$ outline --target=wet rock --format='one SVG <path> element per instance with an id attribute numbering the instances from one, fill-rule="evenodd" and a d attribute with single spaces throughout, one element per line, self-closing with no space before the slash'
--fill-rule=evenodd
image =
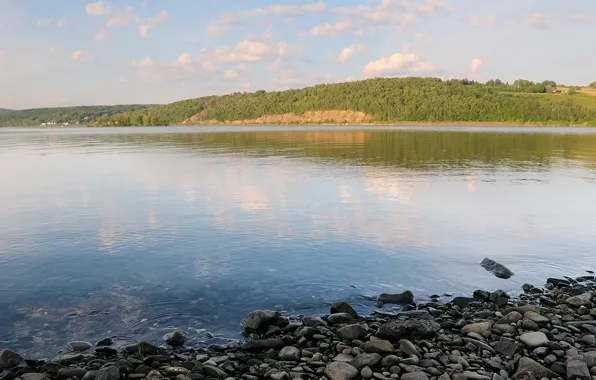
<path id="1" fill-rule="evenodd" d="M 402 339 L 399 343 L 399 347 L 400 351 L 404 353 L 407 356 L 412 356 L 421 357 L 421 356 L 414 344 L 410 341 L 406 339 Z"/>
<path id="2" fill-rule="evenodd" d="M 175 347 L 179 347 L 183 346 L 186 341 L 188 334 L 187 332 L 179 329 L 175 330 L 175 331 L 168 333 L 164 335 L 163 340 L 169 345 Z"/>
<path id="3" fill-rule="evenodd" d="M 377 353 L 385 355 L 390 354 L 395 352 L 395 348 L 389 341 L 385 340 L 378 339 L 376 340 L 372 340 L 364 343 L 361 347 L 366 353 Z"/>
<path id="4" fill-rule="evenodd" d="M 345 326 L 337 330 L 337 334 L 341 339 L 346 340 L 353 340 L 355 339 L 360 340 L 364 339 L 367 333 L 366 328 L 361 325 L 357 324 L 353 324 L 351 325 Z"/>
<path id="5" fill-rule="evenodd" d="M 488 258 L 484 258 L 480 264 L 483 268 L 490 272 L 498 278 L 507 279 L 513 276 L 515 274 L 503 265 L 498 263 L 493 260 Z"/>
<path id="6" fill-rule="evenodd" d="M 374 368 L 381 362 L 382 358 L 379 354 L 373 353 L 368 354 L 367 352 L 363 354 L 359 354 L 349 363 L 353 366 L 358 369 L 360 369 L 366 366 Z"/>
<path id="7" fill-rule="evenodd" d="M 19 354 L 13 351 L 7 349 L 3 349 L 5 350 L 0 351 L 0 369 L 5 369 L 12 368 L 18 365 L 23 359 Z"/>
<path id="8" fill-rule="evenodd" d="M 349 315 L 353 318 L 355 319 L 359 317 L 357 312 L 346 302 L 336 302 L 331 305 L 330 309 L 330 313 L 333 314 L 340 313 L 344 313 Z"/>
<path id="9" fill-rule="evenodd" d="M 585 362 L 578 360 L 571 360 L 567 362 L 567 367 L 566 372 L 568 380 L 591 380 L 591 375 L 589 369 Z"/>
<path id="10" fill-rule="evenodd" d="M 440 329 L 440 325 L 434 321 L 409 319 L 405 320 L 397 319 L 384 324 L 380 327 L 377 335 L 382 338 L 397 342 L 402 339 L 414 340 L 421 338 L 433 338 Z"/>
<path id="11" fill-rule="evenodd" d="M 501 340 L 497 342 L 496 343 L 494 347 L 495 351 L 505 356 L 509 357 L 513 357 L 514 354 L 520 350 L 521 346 L 520 344 L 507 340 Z"/>
<path id="12" fill-rule="evenodd" d="M 64 365 L 68 365 L 82 361 L 85 357 L 80 353 L 72 352 L 74 353 L 67 353 L 60 355 L 53 359 L 54 362 Z"/>
<path id="13" fill-rule="evenodd" d="M 83 352 L 91 348 L 92 344 L 88 342 L 82 341 L 72 341 L 74 342 L 70 342 L 67 344 L 67 348 L 69 351 L 76 352 Z"/>
<path id="14" fill-rule="evenodd" d="M 507 293 L 502 290 L 498 290 L 490 294 L 489 300 L 495 304 L 500 307 L 507 305 L 508 301 L 509 301 L 510 297 Z"/>
<path id="15" fill-rule="evenodd" d="M 279 351 L 278 357 L 279 355 L 279 360 L 284 361 L 299 361 L 301 357 L 301 350 L 298 348 L 291 346 L 287 346 L 283 348 Z"/>
<path id="16" fill-rule="evenodd" d="M 591 304 L 592 293 L 588 292 L 582 294 L 570 297 L 565 300 L 565 302 L 569 305 L 577 307 L 583 306 L 587 306 Z"/>
<path id="17" fill-rule="evenodd" d="M 515 380 L 530 379 L 541 379 L 545 378 L 550 379 L 554 379 L 559 377 L 559 375 L 543 366 L 530 358 L 526 357 L 522 357 L 518 363 L 517 371 L 515 373 L 512 378 Z"/>
<path id="18" fill-rule="evenodd" d="M 204 374 L 210 377 L 212 377 L 224 379 L 228 376 L 226 372 L 216 366 L 206 365 L 202 368 Z"/>
<path id="19" fill-rule="evenodd" d="M 429 380 L 429 378 L 427 374 L 423 372 L 410 372 L 412 373 L 407 373 L 402 375 L 401 378 L 401 380 Z"/>
<path id="20" fill-rule="evenodd" d="M 265 331 L 269 325 L 277 321 L 277 320 L 280 315 L 278 312 L 262 310 L 255 310 L 247 314 L 240 324 L 242 328 L 245 333 L 249 333 L 253 332 L 257 333 Z"/>
<path id="21" fill-rule="evenodd" d="M 455 297 L 451 302 L 451 303 L 460 307 L 460 308 L 464 308 L 468 307 L 471 303 L 476 301 L 476 299 L 467 297 Z"/>
<path id="22" fill-rule="evenodd" d="M 336 313 L 331 315 L 327 318 L 327 321 L 331 324 L 340 324 L 352 322 L 353 318 L 350 314 L 346 313 Z"/>
<path id="23" fill-rule="evenodd" d="M 386 304 L 409 305 L 415 305 L 414 294 L 408 290 L 402 293 L 394 294 L 383 293 L 378 297 L 377 301 Z"/>
<path id="24" fill-rule="evenodd" d="M 482 335 L 483 334 L 491 330 L 492 324 L 491 322 L 481 322 L 472 324 L 465 325 L 461 330 L 462 335 L 466 335 L 470 333 L 474 333 Z"/>
<path id="25" fill-rule="evenodd" d="M 325 375 L 331 380 L 350 380 L 355 379 L 358 375 L 358 369 L 347 363 L 343 362 L 337 362 L 337 361 L 328 364 L 325 368 Z"/>
<path id="26" fill-rule="evenodd" d="M 100 347 L 101 346 L 109 346 L 113 344 L 114 342 L 112 338 L 108 337 L 101 340 L 96 343 L 96 346 Z"/>
<path id="27" fill-rule="evenodd" d="M 105 367 L 98 370 L 96 376 L 95 380 L 120 380 L 120 371 L 118 367 L 112 366 L 108 366 L 110 367 Z"/>
<path id="28" fill-rule="evenodd" d="M 144 341 L 140 341 L 134 345 L 133 346 L 134 351 L 132 352 L 136 352 L 143 356 L 156 354 L 162 350 L 158 347 L 148 342 Z"/>
<path id="29" fill-rule="evenodd" d="M 488 300 L 490 296 L 490 292 L 484 290 L 478 289 L 473 292 L 473 297 L 474 299 L 483 300 Z"/>
<path id="30" fill-rule="evenodd" d="M 537 331 L 539 332 L 532 332 L 526 333 L 520 336 L 520 341 L 530 348 L 534 348 L 543 346 L 547 346 L 550 342 L 546 335 L 544 333 Z"/>

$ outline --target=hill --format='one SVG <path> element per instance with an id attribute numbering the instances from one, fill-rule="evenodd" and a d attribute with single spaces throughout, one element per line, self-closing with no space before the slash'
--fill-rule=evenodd
<path id="1" fill-rule="evenodd" d="M 9 109 L 0 108 L 0 112 L 4 112 L 13 111 Z"/>
<path id="2" fill-rule="evenodd" d="M 443 80 L 436 78 L 377 78 L 360 81 L 319 85 L 305 88 L 271 92 L 235 93 L 222 96 L 209 96 L 95 118 L 90 124 L 96 126 L 160 125 L 233 124 L 364 123 L 386 124 L 397 123 L 497 123 L 559 125 L 596 125 L 596 98 L 580 93 L 574 95 L 557 91 L 555 82 L 549 81 L 538 83 L 522 80 L 509 84 L 498 80 L 481 83 L 465 80 Z"/>
<path id="3" fill-rule="evenodd" d="M 84 125 L 103 115 L 110 116 L 124 112 L 128 112 L 154 106 L 155 105 L 117 105 L 115 106 L 82 106 L 70 107 L 44 108 L 24 110 L 6 110 L 0 113 L 0 127 L 18 127 L 25 126 L 56 125 L 63 125 L 67 123 L 70 125 Z"/>

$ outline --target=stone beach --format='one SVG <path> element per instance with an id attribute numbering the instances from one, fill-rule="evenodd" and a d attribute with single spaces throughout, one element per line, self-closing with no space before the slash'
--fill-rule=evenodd
<path id="1" fill-rule="evenodd" d="M 0 351 L 0 380 L 142 380 L 270 379 L 274 380 L 309 379 L 348 380 L 356 379 L 449 380 L 562 379 L 596 380 L 596 278 L 591 275 L 576 278 L 548 279 L 544 288 L 526 284 L 520 297 L 511 297 L 503 291 L 476 290 L 471 297 L 431 297 L 431 302 L 415 304 L 415 295 L 408 291 L 397 295 L 383 294 L 379 299 L 378 309 L 368 316 L 361 316 L 346 302 L 333 303 L 327 316 L 287 316 L 274 311 L 258 310 L 249 313 L 240 323 L 247 340 L 206 347 L 185 347 L 188 333 L 180 329 L 164 335 L 163 345 L 142 341 L 118 347 L 110 337 L 94 344 L 80 341 L 70 342 L 65 353 L 51 359 L 23 358 L 19 353 L 6 349 Z M 383 308 L 381 300 L 404 305 L 400 312 Z"/>

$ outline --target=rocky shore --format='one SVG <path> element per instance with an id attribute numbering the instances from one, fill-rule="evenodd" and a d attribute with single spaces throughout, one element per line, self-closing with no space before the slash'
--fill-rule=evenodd
<path id="1" fill-rule="evenodd" d="M 7 349 L 0 351 L 0 380 L 43 380 L 47 379 L 100 380 L 174 379 L 179 380 L 231 379 L 255 380 L 259 379 L 288 380 L 292 378 L 342 380 L 362 379 L 445 380 L 564 379 L 596 380 L 596 278 L 591 275 L 577 278 L 551 279 L 541 288 L 525 284 L 522 295 L 514 299 L 502 290 L 491 292 L 477 289 L 471 297 L 443 298 L 437 295 L 432 297 L 432 302 L 414 305 L 414 295 L 410 292 L 394 295 L 384 294 L 378 300 L 404 305 L 401 313 L 381 308 L 369 316 L 359 316 L 349 304 L 342 302 L 332 304 L 329 315 L 321 317 L 288 317 L 272 311 L 252 311 L 240 323 L 247 337 L 245 341 L 206 348 L 185 347 L 187 332 L 178 330 L 164 336 L 164 347 L 143 341 L 117 348 L 110 337 L 94 344 L 74 341 L 67 346 L 68 352 L 50 360 L 23 358 L 17 353 Z"/>

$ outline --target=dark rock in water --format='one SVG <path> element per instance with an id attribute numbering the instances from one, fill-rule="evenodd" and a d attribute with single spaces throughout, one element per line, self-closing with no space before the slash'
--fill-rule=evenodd
<path id="1" fill-rule="evenodd" d="M 7 349 L 3 349 L 5 350 L 0 351 L 0 369 L 7 369 L 12 368 L 18 365 L 23 359 L 19 354 L 13 351 Z"/>
<path id="2" fill-rule="evenodd" d="M 100 353 L 102 353 L 108 355 L 117 355 L 118 351 L 117 349 L 112 347 L 106 346 L 95 347 L 95 352 Z"/>
<path id="3" fill-rule="evenodd" d="M 335 361 L 328 364 L 325 369 L 325 375 L 331 380 L 350 380 L 355 379 L 358 375 L 358 370 L 353 366 L 349 364 L 344 362 Z"/>
<path id="4" fill-rule="evenodd" d="M 510 297 L 507 293 L 502 290 L 498 290 L 490 294 L 489 300 L 494 303 L 498 306 L 506 306 Z"/>
<path id="5" fill-rule="evenodd" d="M 585 362 L 578 360 L 571 360 L 567 362 L 567 369 L 566 371 L 568 380 L 591 380 L 591 375 L 587 365 Z"/>
<path id="6" fill-rule="evenodd" d="M 522 290 L 527 294 L 540 294 L 544 292 L 540 289 L 530 284 L 527 283 L 522 285 Z"/>
<path id="7" fill-rule="evenodd" d="M 144 356 L 149 355 L 153 355 L 159 352 L 160 348 L 148 342 L 144 341 L 140 341 L 129 348 L 134 350 L 132 351 Z"/>
<path id="8" fill-rule="evenodd" d="M 476 301 L 476 299 L 467 297 L 455 297 L 451 302 L 451 303 L 460 307 L 460 308 L 464 308 L 468 307 L 471 303 Z"/>
<path id="9" fill-rule="evenodd" d="M 337 334 L 341 339 L 346 340 L 361 340 L 365 337 L 367 332 L 365 327 L 361 325 L 357 324 L 353 324 L 351 325 L 345 326 L 337 330 Z"/>
<path id="10" fill-rule="evenodd" d="M 274 324 L 280 316 L 278 312 L 261 310 L 257 310 L 249 313 L 244 318 L 241 323 L 242 330 L 246 333 L 250 333 L 254 332 L 257 333 L 264 332 L 270 324 Z"/>
<path id="11" fill-rule="evenodd" d="M 327 326 L 327 324 L 322 318 L 318 317 L 304 317 L 302 321 L 306 326 L 313 327 L 315 328 L 321 326 Z"/>
<path id="12" fill-rule="evenodd" d="M 333 314 L 340 313 L 344 313 L 349 314 L 352 318 L 356 318 L 355 319 L 359 317 L 357 312 L 352 308 L 352 306 L 345 302 L 336 302 L 331 305 L 330 309 L 330 313 Z"/>
<path id="13" fill-rule="evenodd" d="M 112 366 L 108 366 L 110 367 L 105 367 L 98 370 L 95 380 L 120 380 L 120 372 L 118 367 Z"/>
<path id="14" fill-rule="evenodd" d="M 188 334 L 187 332 L 179 329 L 175 330 L 175 331 L 165 334 L 163 338 L 166 343 L 171 346 L 175 347 L 179 347 L 183 346 L 187 338 Z"/>
<path id="15" fill-rule="evenodd" d="M 474 299 L 484 300 L 488 300 L 490 296 L 490 292 L 483 290 L 478 289 L 473 292 L 473 295 Z"/>
<path id="16" fill-rule="evenodd" d="M 92 344 L 88 342 L 82 341 L 75 341 L 67 343 L 67 347 L 68 349 L 73 352 L 82 352 L 87 350 L 91 348 Z"/>
<path id="17" fill-rule="evenodd" d="M 550 379 L 555 379 L 559 377 L 559 375 L 543 366 L 535 361 L 527 357 L 522 357 L 519 361 L 517 370 L 512 378 L 515 380 L 530 379 L 541 379 L 545 378 Z"/>
<path id="18" fill-rule="evenodd" d="M 83 354 L 72 352 L 74 353 L 67 353 L 60 355 L 53 359 L 53 361 L 62 365 L 68 365 L 82 361 L 84 358 Z"/>
<path id="19" fill-rule="evenodd" d="M 382 325 L 379 329 L 378 336 L 396 342 L 402 339 L 406 339 L 413 340 L 421 338 L 433 338 L 440 329 L 440 325 L 434 321 L 430 320 L 422 320 L 409 319 L 405 320 L 394 320 Z"/>
<path id="20" fill-rule="evenodd" d="M 514 274 L 513 272 L 504 266 L 488 258 L 484 258 L 480 264 L 483 268 L 490 272 L 498 278 L 507 279 L 513 276 Z"/>
<path id="21" fill-rule="evenodd" d="M 408 290 L 402 293 L 396 294 L 390 294 L 384 293 L 380 295 L 377 300 L 382 303 L 386 304 L 409 305 L 413 305 L 415 304 L 414 300 L 414 296 L 412 292 Z"/>
<path id="22" fill-rule="evenodd" d="M 101 340 L 96 343 L 96 346 L 109 346 L 113 344 L 114 343 L 112 338 L 108 337 Z"/>
<path id="23" fill-rule="evenodd" d="M 569 281 L 564 279 L 548 278 L 546 282 L 556 287 L 568 287 L 570 286 L 570 282 Z"/>
<path id="24" fill-rule="evenodd" d="M 281 339 L 262 339 L 260 340 L 251 340 L 246 342 L 241 345 L 241 349 L 249 351 L 252 350 L 280 349 L 284 347 L 286 343 Z"/>

